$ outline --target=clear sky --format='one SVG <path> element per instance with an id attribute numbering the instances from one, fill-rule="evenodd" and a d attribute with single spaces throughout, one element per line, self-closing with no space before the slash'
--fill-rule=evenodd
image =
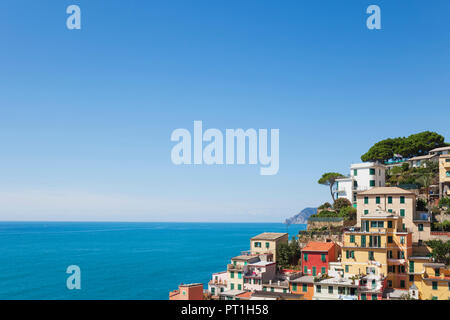
<path id="1" fill-rule="evenodd" d="M 204 0 L 136 1 L 64 0 L 44 1 L 1 0 L 0 8 L 0 220 L 195 221 L 281 221 L 308 206 L 316 206 L 330 199 L 328 188 L 318 185 L 317 180 L 325 171 L 349 172 L 349 168 L 374 142 L 388 137 L 403 136 L 426 130 L 436 131 L 450 140 L 450 1 L 320 1 Z M 280 128 L 280 170 L 275 176 L 259 176 L 259 166 L 174 166 L 170 158 L 172 130 L 179 128 L 192 129 L 194 120 L 202 120 L 205 128 Z M 382 30 L 367 30 L 365 10 L 371 3 L 381 6 Z M 66 6 L 78 4 L 82 12 L 82 30 L 66 29 Z"/>

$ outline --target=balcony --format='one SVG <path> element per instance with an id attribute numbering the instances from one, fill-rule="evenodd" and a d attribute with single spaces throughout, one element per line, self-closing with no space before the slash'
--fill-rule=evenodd
<path id="1" fill-rule="evenodd" d="M 227 266 L 227 271 L 242 271 L 244 270 L 244 266 L 243 265 L 239 265 L 229 264 Z"/>

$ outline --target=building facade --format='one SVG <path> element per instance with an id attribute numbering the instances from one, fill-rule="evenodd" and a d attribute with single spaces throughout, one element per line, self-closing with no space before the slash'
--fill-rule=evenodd
<path id="1" fill-rule="evenodd" d="M 169 300 L 203 300 L 203 284 L 199 283 L 196 283 L 192 284 L 181 284 L 178 289 L 169 293 Z"/>
<path id="2" fill-rule="evenodd" d="M 273 254 L 273 261 L 276 262 L 276 252 L 278 247 L 283 243 L 287 244 L 289 240 L 288 233 L 275 233 L 267 232 L 258 235 L 250 239 L 250 250 L 251 254 L 255 255 L 264 254 Z"/>
<path id="3" fill-rule="evenodd" d="M 357 193 L 368 190 L 375 187 L 385 187 L 385 166 L 376 162 L 368 162 L 366 163 L 351 164 L 349 177 L 338 179 L 336 181 L 336 198 L 347 198 L 355 207 L 357 200 Z"/>
<path id="4" fill-rule="evenodd" d="M 393 288 L 406 288 L 408 279 L 406 271 L 408 257 L 412 255 L 412 232 L 403 229 L 403 224 L 402 217 L 380 210 L 376 211 L 361 217 L 361 227 L 345 232 L 342 256 L 342 263 L 346 275 L 356 276 L 373 275 L 382 277 L 386 277 L 387 286 Z"/>
<path id="5" fill-rule="evenodd" d="M 439 159 L 439 193 L 440 197 L 450 197 L 450 154 L 444 154 L 446 155 L 441 155 Z"/>
<path id="6" fill-rule="evenodd" d="M 416 211 L 416 195 L 410 191 L 396 187 L 384 187 L 380 188 L 375 188 L 358 194 L 357 199 L 357 226 L 361 226 L 361 219 L 366 216 L 378 210 L 385 211 L 401 217 L 404 225 L 400 226 L 404 229 L 410 231 L 414 234 L 412 239 L 413 243 L 421 243 L 430 239 L 431 223 L 430 216 L 426 213 L 421 213 Z"/>
<path id="7" fill-rule="evenodd" d="M 336 261 L 336 255 L 335 244 L 332 242 L 324 242 L 310 241 L 301 251 L 302 270 L 304 275 L 316 276 L 320 274 L 327 274 L 329 266 L 329 262 L 333 262 Z"/>

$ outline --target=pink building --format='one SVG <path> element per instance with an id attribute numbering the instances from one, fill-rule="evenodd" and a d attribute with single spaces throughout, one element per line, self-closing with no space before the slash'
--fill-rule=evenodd
<path id="1" fill-rule="evenodd" d="M 261 291 L 263 287 L 262 284 L 274 278 L 276 273 L 276 263 L 271 261 L 259 261 L 257 262 L 249 263 L 247 266 L 247 271 L 243 274 L 244 282 L 244 290 L 253 291 Z"/>

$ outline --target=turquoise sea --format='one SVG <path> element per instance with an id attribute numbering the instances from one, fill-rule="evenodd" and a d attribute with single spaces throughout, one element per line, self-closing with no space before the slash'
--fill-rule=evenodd
<path id="1" fill-rule="evenodd" d="M 286 232 L 286 225 L 274 223 L 85 223 L 41 222 L 0 222 L 0 299 L 168 299 L 168 292 L 177 288 L 179 283 L 201 282 L 205 284 L 209 281 L 211 273 L 224 270 L 230 258 L 249 248 L 250 237 L 262 232 Z M 66 286 L 66 270 L 69 265 L 78 265 L 81 270 L 81 290 L 68 290 Z M 290 237 L 305 229 L 306 225 L 291 225 L 288 229 Z"/>

